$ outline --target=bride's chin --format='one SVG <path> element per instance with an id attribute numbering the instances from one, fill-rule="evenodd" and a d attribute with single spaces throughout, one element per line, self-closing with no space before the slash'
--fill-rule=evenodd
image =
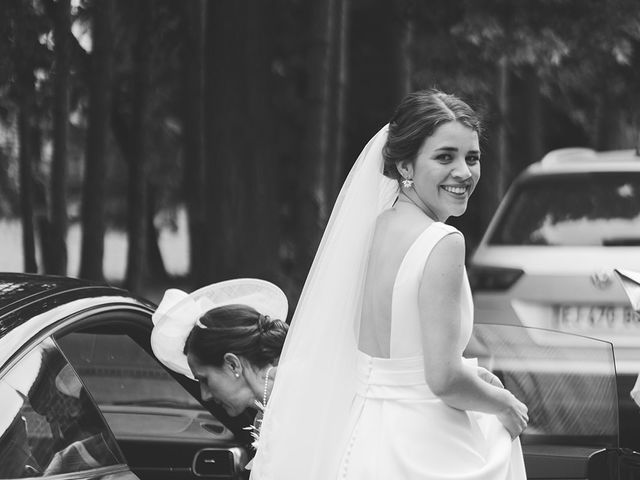
<path id="1" fill-rule="evenodd" d="M 453 217 L 458 217 L 462 215 L 466 212 L 467 208 L 467 207 L 466 203 L 464 206 L 456 209 L 449 215 Z"/>

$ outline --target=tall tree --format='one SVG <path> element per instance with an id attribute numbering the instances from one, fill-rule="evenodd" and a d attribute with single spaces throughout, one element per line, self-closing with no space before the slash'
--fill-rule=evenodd
<path id="1" fill-rule="evenodd" d="M 24 272 L 37 273 L 38 269 L 37 265 L 35 249 L 33 185 L 33 161 L 32 142 L 33 130 L 31 125 L 33 108 L 31 103 L 35 90 L 28 88 L 34 80 L 28 78 L 27 72 L 22 72 L 26 75 L 19 82 L 23 88 L 23 92 L 19 101 L 18 127 L 20 158 L 20 200 L 22 231 L 22 240 L 24 264 Z"/>
<path id="2" fill-rule="evenodd" d="M 333 201 L 328 188 L 336 176 L 332 174 L 335 150 L 331 149 L 335 134 L 332 123 L 337 97 L 333 90 L 337 84 L 335 78 L 338 72 L 336 67 L 343 64 L 336 60 L 336 54 L 343 50 L 336 45 L 341 35 L 341 21 L 336 11 L 343 13 L 343 9 L 339 8 L 338 0 L 323 0 L 312 3 L 311 10 L 310 41 L 308 59 L 308 82 L 307 103 L 308 111 L 305 149 L 302 162 L 306 180 L 299 182 L 298 203 L 299 235 L 298 243 L 300 272 L 304 275 L 309 267 L 314 256 L 324 228 L 329 217 Z"/>
<path id="3" fill-rule="evenodd" d="M 414 67 L 414 61 L 412 52 L 415 39 L 415 15 L 414 0 L 400 0 L 392 3 L 393 13 L 392 17 L 393 21 L 393 34 L 392 41 L 394 45 L 395 53 L 394 57 L 396 64 L 394 68 L 397 73 L 396 78 L 396 104 L 408 93 L 413 90 L 413 86 L 412 79 Z"/>
<path id="4" fill-rule="evenodd" d="M 242 273 L 275 280 L 278 268 L 279 211 L 276 199 L 278 175 L 277 161 L 274 150 L 275 125 L 273 121 L 272 84 L 271 66 L 273 62 L 273 38 L 275 34 L 275 21 L 274 14 L 277 10 L 274 0 L 251 0 L 247 14 L 246 52 L 244 68 L 247 81 L 247 116 L 251 121 L 244 127 L 248 129 L 247 137 L 252 139 L 247 145 L 246 158 L 244 166 L 249 187 L 246 191 L 247 201 L 245 208 L 247 222 L 244 225 L 244 231 L 239 239 L 243 250 Z"/>
<path id="5" fill-rule="evenodd" d="M 245 21 L 249 0 L 225 1 L 208 3 L 207 49 L 209 53 L 206 69 L 206 116 L 210 134 L 206 138 L 206 176 L 208 185 L 206 235 L 208 247 L 202 254 L 210 277 L 216 280 L 229 278 L 237 274 L 242 251 L 238 238 L 243 232 L 245 209 L 246 190 L 253 187 L 248 185 L 243 165 L 249 140 L 245 122 L 250 121 L 246 114 L 246 79 L 244 69 L 246 37 L 247 33 Z"/>
<path id="6" fill-rule="evenodd" d="M 528 154 L 525 163 L 530 164 L 541 159 L 545 151 L 544 142 L 543 105 L 542 85 L 538 75 L 534 68 L 525 68 L 524 77 L 525 102 L 525 110 L 529 114 L 524 116 L 526 121 L 525 132 L 528 138 L 527 145 Z"/>
<path id="7" fill-rule="evenodd" d="M 205 131 L 204 126 L 205 70 L 206 6 L 206 0 L 188 0 L 183 4 L 185 13 L 185 51 L 182 57 L 184 64 L 184 154 L 185 158 L 184 171 L 184 190 L 189 222 L 189 253 L 190 273 L 195 284 L 199 286 L 207 283 L 207 262 L 202 261 L 207 249 L 206 234 L 205 181 L 204 169 L 205 161 Z"/>
<path id="8" fill-rule="evenodd" d="M 269 36 L 259 33 L 269 26 L 269 18 L 275 9 L 268 7 L 273 3 L 262 0 L 225 1 L 208 3 L 207 15 L 209 22 L 207 32 L 206 113 L 210 133 L 206 141 L 207 161 L 206 165 L 207 193 L 206 249 L 203 253 L 210 278 L 221 279 L 239 275 L 273 276 L 272 265 L 277 265 L 277 245 L 276 240 L 278 209 L 274 206 L 275 187 L 272 178 L 276 178 L 277 167 L 274 154 L 273 123 L 270 116 L 271 101 L 270 88 L 271 55 Z"/>
<path id="9" fill-rule="evenodd" d="M 18 115 L 20 202 L 24 271 L 34 273 L 38 271 L 35 244 L 34 215 L 34 164 L 37 156 L 34 150 L 36 133 L 34 126 L 36 119 L 35 101 L 36 97 L 36 82 L 35 73 L 38 44 L 38 33 L 35 18 L 35 13 L 31 5 L 24 3 L 13 3 L 15 19 L 14 28 L 12 34 L 14 43 L 13 54 L 13 62 L 15 70 L 15 80 L 13 88 L 18 110 Z"/>
<path id="10" fill-rule="evenodd" d="M 80 277 L 98 280 L 104 279 L 103 268 L 105 221 L 105 181 L 107 142 L 109 132 L 112 78 L 112 61 L 113 47 L 112 42 L 113 2 L 98 1 L 93 3 L 93 44 L 91 56 L 91 68 L 89 86 L 89 111 L 82 207 L 82 235 Z"/>
<path id="11" fill-rule="evenodd" d="M 497 120 L 495 140 L 496 167 L 495 171 L 497 174 L 494 182 L 490 182 L 494 191 L 496 196 L 493 200 L 492 205 L 492 210 L 496 208 L 499 202 L 503 197 L 509 182 L 509 133 L 508 128 L 509 124 L 510 96 L 510 71 L 508 59 L 504 56 L 498 60 L 496 71 L 496 102 Z"/>
<path id="12" fill-rule="evenodd" d="M 134 45 L 134 77 L 132 115 L 132 150 L 128 162 L 129 175 L 128 192 L 128 226 L 127 230 L 128 246 L 126 281 L 127 288 L 139 293 L 148 276 L 148 203 L 149 199 L 148 178 L 149 147 L 148 140 L 150 65 L 152 54 L 152 35 L 153 15 L 153 6 L 151 0 L 139 0 L 136 5 L 137 35 Z"/>
<path id="13" fill-rule="evenodd" d="M 44 263 L 49 273 L 65 275 L 67 271 L 67 256 L 66 237 L 68 220 L 66 199 L 67 187 L 67 171 L 69 108 L 70 45 L 69 41 L 71 26 L 70 0 L 58 0 L 55 9 L 54 36 L 55 46 L 53 118 L 53 155 L 51 171 L 51 185 L 50 189 L 51 211 L 48 248 L 43 248 L 43 256 L 47 258 Z"/>
<path id="14" fill-rule="evenodd" d="M 345 164 L 346 110 L 349 74 L 348 67 L 348 58 L 349 46 L 348 42 L 350 7 L 350 0 L 336 0 L 336 5 L 334 9 L 335 23 L 335 40 L 331 45 L 335 51 L 331 54 L 332 63 L 332 78 L 330 108 L 330 122 L 333 134 L 331 138 L 328 157 L 334 160 L 329 164 L 330 172 L 326 189 L 328 202 L 333 203 L 341 187 L 344 176 Z"/>

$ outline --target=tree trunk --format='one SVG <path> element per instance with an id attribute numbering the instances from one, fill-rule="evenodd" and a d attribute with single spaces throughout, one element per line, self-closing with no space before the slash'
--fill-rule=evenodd
<path id="1" fill-rule="evenodd" d="M 15 25 L 9 35 L 13 37 L 11 43 L 13 47 L 11 51 L 15 68 L 15 82 L 14 86 L 18 110 L 19 173 L 20 193 L 20 209 L 22 229 L 23 267 L 24 271 L 30 273 L 37 273 L 38 269 L 36 257 L 35 241 L 34 202 L 35 198 L 33 170 L 34 166 L 34 144 L 35 137 L 33 125 L 35 124 L 35 83 L 34 66 L 38 33 L 33 27 L 33 12 L 30 6 L 23 4 L 17 4 L 15 12 Z"/>
<path id="2" fill-rule="evenodd" d="M 43 178 L 39 175 L 34 175 L 32 182 L 33 219 L 36 230 L 37 237 L 36 242 L 40 248 L 40 261 L 39 270 L 49 274 L 54 271 L 52 263 L 57 261 L 55 258 L 54 243 L 52 240 L 52 228 L 50 218 L 50 203 L 47 186 Z M 43 136 L 42 129 L 38 122 L 32 122 L 30 126 L 31 131 L 30 150 L 31 162 L 34 168 L 31 170 L 37 172 L 37 166 L 42 164 Z"/>
<path id="3" fill-rule="evenodd" d="M 206 7 L 206 0 L 187 0 L 184 5 L 186 12 L 186 48 L 184 54 L 185 87 L 184 98 L 185 111 L 184 147 L 185 156 L 184 187 L 189 226 L 189 245 L 190 273 L 196 287 L 207 283 L 207 257 L 205 197 L 205 174 L 204 105 L 205 91 L 204 87 L 205 67 Z"/>
<path id="4" fill-rule="evenodd" d="M 83 229 L 82 238 L 80 276 L 87 279 L 104 280 L 103 265 L 105 227 L 104 222 L 105 207 L 104 202 L 107 140 L 109 131 L 112 78 L 112 27 L 114 2 L 94 2 L 93 33 L 93 50 L 91 56 L 90 98 L 85 169 L 83 189 L 82 222 Z"/>
<path id="5" fill-rule="evenodd" d="M 248 184 L 247 172 L 244 168 L 247 154 L 247 147 L 253 139 L 248 125 L 247 104 L 246 46 L 247 42 L 246 19 L 249 0 L 225 0 L 208 3 L 207 52 L 208 52 L 206 113 L 209 130 L 206 141 L 207 161 L 205 168 L 208 188 L 206 201 L 207 215 L 206 227 L 207 263 L 209 281 L 227 279 L 237 275 L 244 254 L 240 237 L 247 234 L 245 226 L 247 190 L 256 187 Z"/>
<path id="6" fill-rule="evenodd" d="M 66 197 L 68 119 L 69 115 L 69 81 L 70 59 L 69 33 L 71 28 L 70 21 L 70 0 L 58 0 L 55 9 L 54 35 L 55 39 L 54 99 L 53 112 L 53 155 L 51 171 L 51 213 L 49 242 L 49 248 L 43 250 L 43 256 L 49 257 L 44 263 L 47 273 L 66 275 L 67 271 L 67 255 L 66 238 L 68 219 Z"/>
<path id="7" fill-rule="evenodd" d="M 207 159 L 206 168 L 207 187 L 206 246 L 209 281 L 239 276 L 258 276 L 272 279 L 278 266 L 278 213 L 275 185 L 278 173 L 274 151 L 274 126 L 271 107 L 271 35 L 267 30 L 274 24 L 271 20 L 275 7 L 272 0 L 228 0 L 208 3 L 206 94 L 207 122 L 210 133 L 206 138 Z"/>
<path id="8" fill-rule="evenodd" d="M 278 179 L 277 159 L 274 153 L 275 126 L 273 121 L 271 69 L 271 64 L 273 56 L 271 39 L 275 37 L 274 27 L 276 6 L 274 0 L 252 0 L 247 15 L 247 23 L 246 76 L 248 80 L 247 91 L 247 117 L 250 123 L 245 126 L 252 138 L 247 150 L 245 168 L 250 187 L 247 191 L 246 219 L 240 239 L 244 253 L 241 274 L 276 280 L 278 265 L 279 218 L 276 197 L 276 183 Z"/>
<path id="9" fill-rule="evenodd" d="M 32 135 L 32 131 L 30 123 L 32 117 L 31 100 L 32 96 L 27 95 L 20 101 L 20 109 L 18 115 L 18 130 L 20 151 L 19 155 L 20 165 L 20 196 L 21 212 L 24 271 L 28 273 L 38 273 L 35 249 L 34 220 L 33 191 L 33 179 L 32 166 L 33 160 L 31 140 Z"/>
<path id="10" fill-rule="evenodd" d="M 542 120 L 542 101 L 540 81 L 533 67 L 527 70 L 525 78 L 526 102 L 526 109 L 527 115 L 525 115 L 526 123 L 525 131 L 528 136 L 529 153 L 526 164 L 530 164 L 540 160 L 544 153 L 544 130 Z M 521 167 L 525 167 L 526 165 L 521 165 Z"/>
<path id="11" fill-rule="evenodd" d="M 330 162 L 331 173 L 328 177 L 329 181 L 327 188 L 327 198 L 329 203 L 333 204 L 341 188 L 345 175 L 345 161 L 346 105 L 348 82 L 348 52 L 349 48 L 348 41 L 349 20 L 350 0 L 336 0 L 336 6 L 334 10 L 336 28 L 335 32 L 336 38 L 333 44 L 335 52 L 332 56 L 334 63 L 331 88 L 332 100 L 332 114 L 330 122 L 333 130 L 332 143 L 329 158 L 334 160 Z"/>
<path id="12" fill-rule="evenodd" d="M 468 218 L 476 205 L 480 204 L 480 211 L 478 212 L 480 232 L 484 231 L 491 219 L 504 194 L 507 175 L 508 161 L 507 153 L 508 147 L 508 91 L 509 87 L 507 61 L 505 57 L 498 62 L 495 79 L 496 85 L 495 102 L 493 106 L 494 113 L 488 120 L 489 143 L 483 156 L 493 160 L 483 165 L 482 176 L 478 189 L 478 197 L 475 202 L 471 202 L 470 211 L 462 218 Z"/>
<path id="13" fill-rule="evenodd" d="M 507 57 L 502 57 L 499 61 L 497 74 L 498 78 L 497 101 L 499 120 L 496 137 L 497 142 L 496 155 L 498 168 L 497 169 L 496 196 L 494 204 L 494 210 L 497 205 L 504 195 L 508 183 L 509 175 L 509 156 L 508 142 L 509 132 L 508 128 L 509 110 L 509 66 Z"/>
<path id="14" fill-rule="evenodd" d="M 396 105 L 412 90 L 412 78 L 414 67 L 412 51 L 412 46 L 414 42 L 415 28 L 413 0 L 400 0 L 393 3 L 394 33 L 393 37 L 395 54 L 395 71 L 397 76 L 396 85 Z"/>
<path id="15" fill-rule="evenodd" d="M 152 47 L 151 38 L 152 33 L 151 26 L 152 21 L 149 17 L 153 11 L 153 6 L 149 0 L 140 0 L 137 5 L 138 27 L 137 37 L 134 48 L 134 81 L 132 105 L 132 150 L 131 155 L 128 159 L 129 179 L 128 188 L 128 250 L 126 280 L 126 287 L 133 292 L 140 292 L 145 282 L 148 278 L 147 248 L 148 205 L 148 180 L 147 176 L 149 151 L 148 144 L 148 129 L 149 107 L 150 61 Z"/>
<path id="16" fill-rule="evenodd" d="M 312 6 L 311 42 L 309 56 L 308 76 L 309 80 L 308 103 L 308 116 L 306 150 L 300 167 L 305 173 L 304 181 L 299 182 L 298 206 L 299 230 L 300 236 L 298 242 L 299 255 L 298 264 L 301 273 L 306 274 L 311 264 L 330 213 L 330 207 L 326 192 L 327 178 L 331 170 L 329 157 L 331 141 L 330 121 L 331 117 L 331 87 L 334 62 L 332 56 L 336 28 L 334 10 L 336 6 L 336 0 L 317 0 Z"/>
<path id="17" fill-rule="evenodd" d="M 160 233 L 156 227 L 154 222 L 156 207 L 156 188 L 150 184 L 148 189 L 147 216 L 147 249 L 148 257 L 147 262 L 149 266 L 149 274 L 156 282 L 165 283 L 168 279 L 168 275 L 164 263 L 161 251 L 159 245 L 159 237 Z"/>
<path id="18" fill-rule="evenodd" d="M 620 128 L 620 119 L 613 102 L 612 95 L 606 82 L 603 82 L 601 87 L 596 95 L 595 129 L 595 133 L 594 137 L 595 141 L 593 147 L 597 150 L 611 150 L 617 147 L 617 138 Z"/>

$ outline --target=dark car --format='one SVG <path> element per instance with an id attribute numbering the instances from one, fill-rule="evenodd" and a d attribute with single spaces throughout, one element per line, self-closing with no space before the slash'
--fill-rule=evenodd
<path id="1" fill-rule="evenodd" d="M 239 479 L 247 476 L 244 466 L 248 460 L 250 436 L 241 428 L 251 422 L 250 414 L 232 419 L 216 406 L 202 403 L 196 383 L 164 368 L 153 356 L 149 342 L 155 305 L 119 289 L 68 278 L 0 273 L 0 479 L 74 475 L 64 478 L 156 479 L 183 479 L 200 478 Z"/>
<path id="2" fill-rule="evenodd" d="M 238 479 L 248 477 L 244 466 L 250 457 L 250 435 L 242 428 L 251 422 L 251 412 L 231 419 L 215 405 L 201 402 L 196 382 L 166 370 L 152 355 L 149 343 L 154 305 L 123 290 L 73 279 L 0 273 L 0 479 L 60 476 L 71 479 Z M 498 374 L 505 385 L 529 405 L 530 425 L 521 438 L 529 479 L 640 479 L 639 455 L 620 446 L 614 357 L 610 343 L 574 336 L 573 344 L 580 348 L 564 349 L 566 333 L 507 325 L 478 325 L 466 354 Z"/>

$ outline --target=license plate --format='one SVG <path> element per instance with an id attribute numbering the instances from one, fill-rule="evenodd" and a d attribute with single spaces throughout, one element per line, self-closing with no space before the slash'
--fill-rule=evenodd
<path id="1" fill-rule="evenodd" d="M 574 332 L 603 331 L 613 332 L 630 331 L 640 331 L 640 315 L 636 314 L 632 308 L 628 307 L 597 305 L 586 305 L 574 306 L 560 305 L 555 308 L 556 312 L 556 318 L 558 327 L 562 330 Z"/>

